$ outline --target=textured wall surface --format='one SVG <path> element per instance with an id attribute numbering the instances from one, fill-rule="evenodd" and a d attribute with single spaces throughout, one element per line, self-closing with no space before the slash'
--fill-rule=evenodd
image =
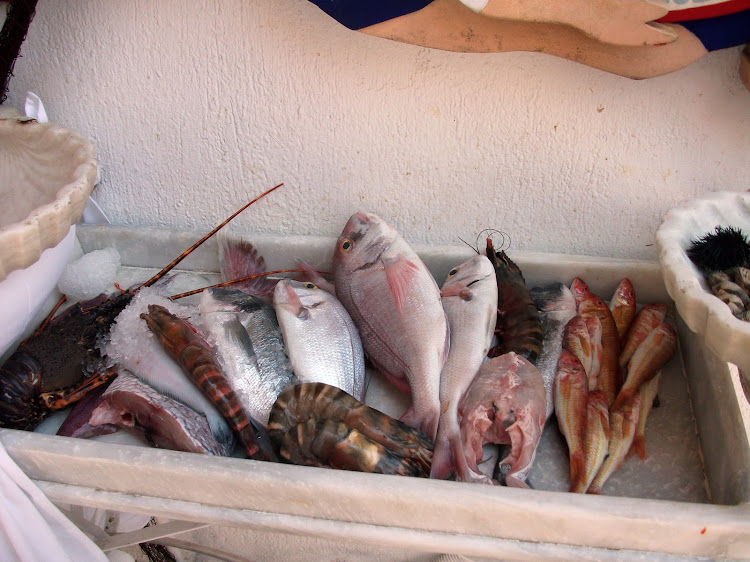
<path id="1" fill-rule="evenodd" d="M 738 78 L 739 48 L 716 52 L 673 74 L 638 82 L 538 53 L 456 54 L 396 43 L 346 30 L 306 0 L 206 0 L 176 1 L 41 0 L 10 84 L 9 104 L 21 108 L 27 89 L 43 98 L 51 120 L 78 131 L 95 142 L 103 171 L 94 196 L 114 223 L 209 229 L 255 194 L 281 181 L 286 186 L 236 219 L 237 229 L 270 233 L 337 235 L 352 212 L 362 209 L 382 215 L 412 241 L 446 243 L 472 242 L 483 228 L 499 228 L 512 238 L 512 249 L 654 259 L 653 235 L 663 213 L 678 203 L 713 189 L 742 190 L 750 188 L 750 95 Z"/>

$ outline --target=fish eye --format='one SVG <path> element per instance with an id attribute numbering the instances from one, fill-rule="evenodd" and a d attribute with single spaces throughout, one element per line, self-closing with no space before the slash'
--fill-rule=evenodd
<path id="1" fill-rule="evenodd" d="M 450 278 L 454 276 L 458 273 L 458 268 L 454 268 L 448 273 L 448 277 Z"/>
<path id="2" fill-rule="evenodd" d="M 310 282 L 306 282 L 305 284 L 305 288 L 310 289 L 316 289 L 318 288 L 314 283 Z"/>
<path id="3" fill-rule="evenodd" d="M 344 252 L 348 252 L 352 249 L 353 245 L 352 239 L 346 238 L 341 242 L 340 246 L 340 250 Z"/>

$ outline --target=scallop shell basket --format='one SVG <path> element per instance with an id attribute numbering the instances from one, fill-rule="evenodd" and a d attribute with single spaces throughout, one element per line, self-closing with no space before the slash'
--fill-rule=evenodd
<path id="1" fill-rule="evenodd" d="M 58 245 L 81 216 L 94 186 L 97 172 L 97 164 L 93 145 L 73 132 L 50 123 L 39 123 L 6 106 L 0 106 L 0 282 L 11 272 L 28 267 L 37 261 L 44 250 Z"/>
<path id="2" fill-rule="evenodd" d="M 750 235 L 750 192 L 735 192 L 719 191 L 710 193 L 677 206 L 666 213 L 656 234 L 656 242 L 666 288 L 683 320 L 692 331 L 703 336 L 706 347 L 723 360 L 736 365 L 740 371 L 743 388 L 747 397 L 750 389 L 750 323 L 735 318 L 726 304 L 713 295 L 705 279 L 688 257 L 686 251 L 694 240 L 713 231 L 718 226 L 739 228 L 746 235 Z"/>

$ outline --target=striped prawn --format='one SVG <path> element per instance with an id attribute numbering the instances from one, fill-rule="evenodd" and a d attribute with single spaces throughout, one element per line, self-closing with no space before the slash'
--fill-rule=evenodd
<path id="1" fill-rule="evenodd" d="M 301 383 L 287 388 L 279 396 L 272 410 L 268 426 L 271 437 L 278 446 L 281 458 L 294 464 L 342 469 L 355 471 L 425 477 L 429 477 L 433 450 L 433 442 L 419 431 L 364 404 L 339 388 L 322 383 Z"/>

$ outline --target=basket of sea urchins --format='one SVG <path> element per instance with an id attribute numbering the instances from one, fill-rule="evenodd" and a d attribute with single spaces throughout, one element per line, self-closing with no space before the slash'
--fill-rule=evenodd
<path id="1" fill-rule="evenodd" d="M 681 317 L 692 331 L 703 335 L 706 347 L 723 360 L 739 366 L 744 393 L 750 400 L 750 245 L 747 240 L 750 233 L 750 192 L 736 192 L 718 191 L 686 202 L 668 211 L 656 233 L 656 241 L 666 287 Z"/>

